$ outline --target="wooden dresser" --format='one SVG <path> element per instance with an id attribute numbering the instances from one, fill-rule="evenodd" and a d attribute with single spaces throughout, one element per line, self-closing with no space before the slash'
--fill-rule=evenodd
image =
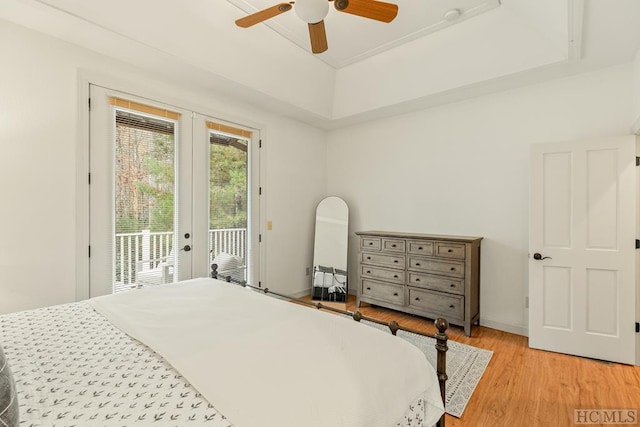
<path id="1" fill-rule="evenodd" d="M 431 318 L 444 317 L 452 324 L 463 326 L 466 335 L 471 336 L 471 325 L 479 320 L 480 247 L 481 237 L 434 235 L 377 231 L 365 231 L 356 233 L 360 238 L 360 247 L 358 271 L 357 306 L 364 302 Z"/>

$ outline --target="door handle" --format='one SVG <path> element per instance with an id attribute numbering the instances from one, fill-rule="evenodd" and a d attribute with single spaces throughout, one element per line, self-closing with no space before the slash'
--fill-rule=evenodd
<path id="1" fill-rule="evenodd" d="M 545 256 L 544 257 L 539 253 L 535 252 L 537 253 L 534 253 L 533 258 L 536 260 L 552 259 L 551 257 Z"/>
<path id="2" fill-rule="evenodd" d="M 190 245 L 186 245 L 181 249 L 184 250 L 186 252 L 190 251 L 191 249 Z"/>

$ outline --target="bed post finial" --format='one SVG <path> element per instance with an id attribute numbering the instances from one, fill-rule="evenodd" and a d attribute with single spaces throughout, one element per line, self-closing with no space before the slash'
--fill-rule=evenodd
<path id="1" fill-rule="evenodd" d="M 362 315 L 359 311 L 355 311 L 352 316 L 355 321 L 359 322 L 361 321 L 363 316 Z"/>
<path id="2" fill-rule="evenodd" d="M 396 336 L 399 328 L 399 324 L 395 321 L 390 321 L 388 325 L 389 328 L 392 334 L 392 335 Z"/>
<path id="3" fill-rule="evenodd" d="M 443 318 L 437 318 L 434 322 L 434 324 L 436 328 L 440 334 L 444 334 L 446 330 L 449 326 L 449 324 L 447 320 Z"/>
<path id="4" fill-rule="evenodd" d="M 437 331 L 434 335 L 436 342 L 435 347 L 437 351 L 437 374 L 439 382 L 442 400 L 444 405 L 445 399 L 445 385 L 448 378 L 446 372 L 446 353 L 448 349 L 447 343 L 448 337 L 446 331 L 449 325 L 447 320 L 443 318 L 437 318 L 434 323 Z M 445 427 L 445 416 L 443 415 L 436 425 L 439 427 Z"/>

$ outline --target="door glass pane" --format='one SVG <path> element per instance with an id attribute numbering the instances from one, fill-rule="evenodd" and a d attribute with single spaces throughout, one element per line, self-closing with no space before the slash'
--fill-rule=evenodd
<path id="1" fill-rule="evenodd" d="M 114 279 L 113 290 L 116 292 L 138 286 L 150 286 L 173 282 L 175 277 L 176 259 L 173 248 L 176 215 L 175 208 L 175 158 L 176 122 L 158 117 L 125 110 L 115 109 L 115 124 L 116 130 L 114 175 L 115 175 L 115 228 Z"/>
<path id="2" fill-rule="evenodd" d="M 231 276 L 236 281 L 246 281 L 247 252 L 248 170 L 248 141 L 237 137 L 210 131 L 209 136 L 209 177 L 209 251 L 211 255 L 211 262 L 217 264 L 219 277 Z"/>

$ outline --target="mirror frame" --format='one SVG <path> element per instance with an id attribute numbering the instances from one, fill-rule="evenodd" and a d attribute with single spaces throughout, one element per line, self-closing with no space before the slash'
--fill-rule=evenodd
<path id="1" fill-rule="evenodd" d="M 311 279 L 311 296 L 313 300 L 330 301 L 342 303 L 346 303 L 348 295 L 348 266 L 349 232 L 349 208 L 345 200 L 337 196 L 327 196 L 320 201 L 316 207 L 313 258 L 313 273 Z M 340 260 L 327 258 L 319 259 L 319 253 L 336 252 L 332 249 L 323 248 L 321 236 L 323 232 L 322 227 L 323 221 L 318 219 L 325 216 L 329 220 L 325 223 L 344 225 L 344 229 L 336 230 L 333 241 L 339 244 L 338 248 Z M 333 202 L 340 212 L 333 216 L 320 215 L 323 204 L 328 206 L 328 202 Z M 321 286 L 317 286 L 321 280 Z"/>

